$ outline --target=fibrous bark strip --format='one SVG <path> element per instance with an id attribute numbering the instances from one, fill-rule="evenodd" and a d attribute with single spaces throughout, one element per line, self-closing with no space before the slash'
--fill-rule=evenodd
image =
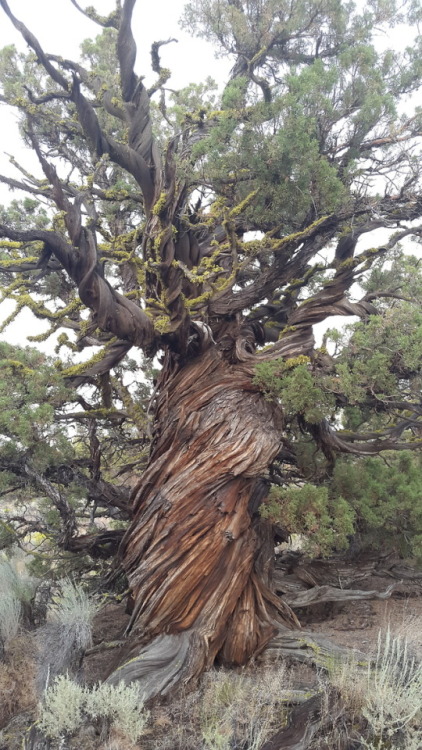
<path id="1" fill-rule="evenodd" d="M 134 519 L 122 543 L 123 562 L 134 597 L 134 608 L 129 628 L 131 645 L 125 663 L 112 675 L 112 680 L 143 677 L 143 690 L 150 671 L 145 665 L 150 659 L 155 675 L 160 671 L 156 660 L 164 659 L 163 684 L 156 680 L 152 691 L 166 692 L 189 662 L 189 677 L 212 664 L 217 655 L 224 664 L 242 664 L 264 647 L 274 633 L 277 617 L 294 624 L 295 618 L 289 607 L 272 594 L 265 582 L 264 572 L 269 569 L 263 550 L 268 542 L 262 530 L 262 522 L 253 517 L 256 503 L 262 496 L 262 478 L 279 448 L 281 423 L 279 412 L 263 398 L 253 383 L 249 364 L 229 364 L 213 346 L 207 352 L 183 367 L 164 368 L 162 387 L 156 406 L 156 433 L 150 464 L 134 494 Z"/>

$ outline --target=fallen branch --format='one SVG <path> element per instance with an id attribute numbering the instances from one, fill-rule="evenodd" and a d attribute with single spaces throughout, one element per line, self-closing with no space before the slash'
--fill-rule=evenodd
<path id="1" fill-rule="evenodd" d="M 399 581 L 392 584 L 383 592 L 379 592 L 375 590 L 368 591 L 353 589 L 340 589 L 327 585 L 317 586 L 307 590 L 282 596 L 282 600 L 286 602 L 292 608 L 298 608 L 326 602 L 344 602 L 357 600 L 378 599 L 389 599 L 394 589 L 403 582 Z"/>
<path id="2" fill-rule="evenodd" d="M 291 630 L 280 628 L 279 632 L 269 643 L 265 651 L 266 658 L 277 660 L 284 658 L 303 663 L 328 671 L 333 665 L 333 661 L 348 661 L 352 655 L 363 666 L 367 666 L 369 657 L 358 651 L 336 645 L 332 641 L 312 632 L 303 630 Z"/>

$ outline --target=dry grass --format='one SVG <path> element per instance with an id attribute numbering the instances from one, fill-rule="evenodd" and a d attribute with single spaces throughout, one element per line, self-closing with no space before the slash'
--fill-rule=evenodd
<path id="1" fill-rule="evenodd" d="M 0 728 L 5 726 L 15 714 L 35 708 L 36 704 L 35 677 L 35 651 L 32 639 L 27 634 L 16 637 L 9 642 L 7 654 L 5 661 L 0 663 Z"/>
<path id="2" fill-rule="evenodd" d="M 66 672 L 77 673 L 79 669 L 82 655 L 85 649 L 92 644 L 92 623 L 96 608 L 95 604 L 82 588 L 68 580 L 63 580 L 58 592 L 48 607 L 47 622 L 37 630 L 36 638 L 39 651 L 39 664 L 37 680 L 38 688 L 40 692 L 45 689 L 55 677 Z"/>
<path id="3" fill-rule="evenodd" d="M 388 630 L 379 632 L 377 652 L 365 663 L 352 655 L 348 661 L 340 663 L 333 663 L 328 680 L 324 680 L 327 696 L 334 688 L 344 708 L 342 722 L 333 727 L 328 736 L 321 737 L 312 744 L 313 749 L 321 748 L 335 750 L 350 747 L 350 740 L 354 742 L 353 747 L 369 750 L 384 750 L 395 748 L 406 750 L 422 750 L 422 663 L 415 657 L 412 642 L 393 634 Z"/>
<path id="4" fill-rule="evenodd" d="M 280 664 L 275 667 L 264 670 L 256 668 L 237 672 L 221 670 L 214 670 L 205 675 L 198 690 L 180 695 L 178 699 L 167 706 L 162 706 L 155 714 L 151 737 L 146 746 L 152 750 L 226 750 L 236 747 L 244 747 L 250 750 L 258 750 L 267 739 L 285 723 L 287 714 L 286 705 L 290 690 L 288 673 L 284 665 Z"/>
<path id="5" fill-rule="evenodd" d="M 98 750 L 137 750 L 140 746 L 139 744 L 135 744 L 131 742 L 120 732 L 113 727 L 110 731 L 110 735 L 105 743 L 102 743 L 98 748 Z"/>
<path id="6" fill-rule="evenodd" d="M 384 605 L 384 611 L 382 620 L 380 624 L 381 631 L 385 632 L 389 631 L 394 636 L 406 641 L 409 645 L 412 652 L 418 658 L 422 661 L 421 618 L 420 599 L 414 598 L 401 599 L 399 611 L 391 612 L 391 600 L 387 600 Z"/>

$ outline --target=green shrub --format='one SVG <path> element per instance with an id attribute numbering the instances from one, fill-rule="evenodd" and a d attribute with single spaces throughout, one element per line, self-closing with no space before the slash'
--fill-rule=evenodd
<path id="1" fill-rule="evenodd" d="M 335 549 L 347 548 L 349 543 L 348 536 L 354 532 L 354 512 L 350 505 L 340 496 L 332 498 L 327 487 L 307 483 L 300 487 L 292 487 L 284 488 L 272 486 L 267 500 L 260 510 L 262 516 L 281 526 L 290 536 L 294 533 L 303 535 L 305 539 L 304 548 L 309 552 L 316 555 L 328 555 Z"/>

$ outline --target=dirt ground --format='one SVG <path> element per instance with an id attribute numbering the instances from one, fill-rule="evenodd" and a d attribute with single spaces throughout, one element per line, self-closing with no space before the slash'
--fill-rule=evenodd
<path id="1" fill-rule="evenodd" d="M 345 604 L 328 605 L 309 607 L 304 611 L 298 613 L 304 629 L 323 634 L 337 644 L 368 653 L 376 652 L 379 633 L 390 629 L 391 633 L 407 639 L 415 656 L 422 659 L 422 584 L 417 585 L 407 583 L 398 585 L 392 597 L 385 600 L 372 600 L 352 601 Z M 98 613 L 94 621 L 94 645 L 121 639 L 129 620 L 124 604 L 109 604 Z M 121 655 L 121 648 L 115 648 L 84 657 L 84 677 L 90 685 L 106 678 L 118 662 Z M 391 583 L 391 579 L 375 577 L 366 579 L 363 589 L 385 591 Z"/>
<path id="2" fill-rule="evenodd" d="M 122 639 L 127 625 L 129 621 L 129 615 L 125 613 L 125 604 L 108 604 L 98 612 L 94 619 L 93 628 L 93 646 L 103 643 L 108 643 Z M 113 648 L 113 649 L 101 651 L 84 658 L 83 669 L 83 678 L 91 685 L 97 682 L 104 680 L 117 664 L 121 653 L 121 648 Z"/>
<path id="3" fill-rule="evenodd" d="M 343 605 L 336 605 L 328 617 L 306 624 L 307 629 L 316 632 L 322 633 L 337 644 L 369 653 L 376 651 L 380 630 L 383 634 L 389 629 L 394 636 L 399 636 L 407 639 L 416 658 L 422 658 L 422 588 L 420 584 L 413 589 L 415 593 L 411 596 L 409 592 L 410 585 L 397 585 L 397 589 L 391 598 L 384 600 L 375 599 L 371 600 L 353 601 Z M 366 580 L 364 589 L 386 590 L 392 579 L 375 578 Z"/>
<path id="4" fill-rule="evenodd" d="M 422 659 L 422 580 L 399 584 L 393 596 L 385 600 L 360 600 L 343 604 L 313 606 L 298 612 L 304 629 L 322 634 L 336 644 L 367 653 L 376 653 L 379 633 L 389 630 L 394 634 L 407 638 L 412 652 L 417 658 Z M 108 603 L 96 616 L 94 622 L 94 647 L 122 640 L 130 616 L 125 613 L 125 604 Z M 167 741 L 170 727 L 181 720 L 180 707 L 176 701 L 175 706 L 171 703 L 153 707 L 150 725 L 143 739 L 142 748 L 169 748 Z M 84 657 L 81 678 L 91 685 L 104 680 L 124 656 L 123 646 L 99 651 Z M 29 712 L 19 713 L 0 734 L 0 750 L 19 750 L 23 734 L 34 720 L 34 706 Z M 317 684 L 319 679 L 316 671 L 309 666 L 294 663 L 286 666 L 285 678 L 292 689 L 307 689 Z M 93 726 L 82 729 L 94 733 L 90 738 L 78 734 L 69 747 L 87 750 L 97 750 L 99 740 Z M 275 667 L 271 654 L 264 652 L 262 660 L 246 668 L 245 675 L 253 674 L 255 681 L 267 673 L 268 667 Z M 365 581 L 361 588 L 385 591 L 391 583 L 391 578 L 374 577 Z M 126 747 L 118 742 L 112 746 L 113 750 Z"/>

